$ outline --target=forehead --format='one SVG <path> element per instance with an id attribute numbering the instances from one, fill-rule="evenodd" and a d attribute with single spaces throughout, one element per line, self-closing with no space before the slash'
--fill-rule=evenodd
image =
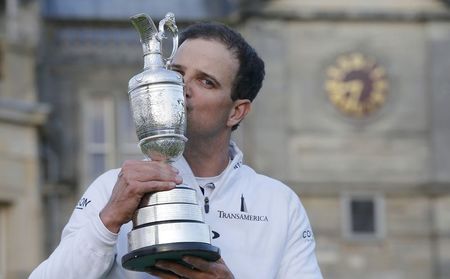
<path id="1" fill-rule="evenodd" d="M 186 69 L 190 69 L 207 73 L 218 78 L 234 78 L 239 68 L 239 62 L 231 51 L 222 43 L 216 40 L 196 39 L 188 39 L 181 44 L 173 60 L 173 64 L 180 66 Z"/>

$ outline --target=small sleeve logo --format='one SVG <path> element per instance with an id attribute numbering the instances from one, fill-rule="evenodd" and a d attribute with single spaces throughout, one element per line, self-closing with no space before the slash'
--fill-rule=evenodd
<path id="1" fill-rule="evenodd" d="M 314 237 L 313 233 L 311 229 L 307 229 L 302 232 L 302 239 L 307 242 L 312 242 L 314 241 Z"/>
<path id="2" fill-rule="evenodd" d="M 76 209 L 82 210 L 88 206 L 91 201 L 92 200 L 87 200 L 89 199 L 83 197 L 83 198 L 80 199 L 76 206 Z"/>

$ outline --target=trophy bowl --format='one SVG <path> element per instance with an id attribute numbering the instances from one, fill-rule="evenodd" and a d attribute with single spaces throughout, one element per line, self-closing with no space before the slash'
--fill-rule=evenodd
<path id="1" fill-rule="evenodd" d="M 144 139 L 140 141 L 139 146 L 141 150 L 145 155 L 153 160 L 158 161 L 174 161 L 181 156 L 184 150 L 185 141 L 187 140 L 184 136 L 178 135 L 165 135 L 161 136 L 156 136 Z"/>

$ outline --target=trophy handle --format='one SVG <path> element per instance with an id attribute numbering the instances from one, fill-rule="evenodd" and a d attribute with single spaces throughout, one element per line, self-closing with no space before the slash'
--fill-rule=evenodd
<path id="1" fill-rule="evenodd" d="M 167 38 L 165 30 L 166 25 L 171 32 L 173 41 L 172 50 L 172 51 L 169 57 L 165 58 L 166 64 L 169 64 L 174 56 L 178 48 L 178 29 L 176 25 L 175 19 L 175 15 L 174 14 L 170 12 L 166 14 L 165 18 L 160 21 L 159 23 L 159 27 L 158 38 L 161 43 L 163 39 Z"/>

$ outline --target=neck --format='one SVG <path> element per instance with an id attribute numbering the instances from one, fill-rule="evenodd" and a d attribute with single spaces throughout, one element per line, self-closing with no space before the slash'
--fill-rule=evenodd
<path id="1" fill-rule="evenodd" d="M 184 153 L 185 158 L 191 168 L 194 175 L 198 177 L 211 177 L 219 175 L 228 166 L 230 158 L 229 153 L 229 145 L 230 137 L 226 137 L 222 140 L 209 141 L 201 140 L 203 141 L 188 140 Z"/>

